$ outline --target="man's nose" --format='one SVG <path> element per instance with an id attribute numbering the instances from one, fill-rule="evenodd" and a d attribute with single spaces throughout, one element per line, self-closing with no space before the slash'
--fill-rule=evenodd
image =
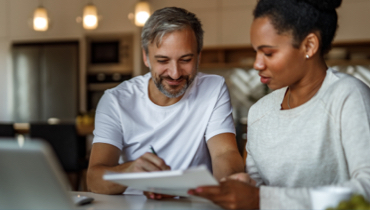
<path id="1" fill-rule="evenodd" d="M 171 66 L 168 72 L 168 74 L 171 78 L 175 80 L 180 78 L 181 76 L 180 67 L 179 69 L 179 64 L 176 62 L 174 62 Z"/>

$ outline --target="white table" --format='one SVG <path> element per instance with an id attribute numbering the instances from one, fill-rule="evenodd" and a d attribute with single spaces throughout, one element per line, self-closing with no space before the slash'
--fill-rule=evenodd
<path id="1" fill-rule="evenodd" d="M 144 195 L 109 195 L 97 194 L 89 192 L 70 192 L 74 195 L 82 195 L 92 197 L 95 199 L 91 204 L 87 204 L 79 207 L 78 209 L 96 210 L 99 209 L 103 210 L 106 209 L 121 209 L 123 210 L 127 209 L 131 210 L 152 209 L 223 209 L 218 206 L 214 204 L 207 200 L 195 197 L 187 198 L 170 199 L 156 200 L 147 199 Z"/>

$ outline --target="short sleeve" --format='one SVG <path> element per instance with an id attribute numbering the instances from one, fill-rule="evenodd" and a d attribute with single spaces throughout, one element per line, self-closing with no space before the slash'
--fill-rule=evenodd
<path id="1" fill-rule="evenodd" d="M 235 135 L 235 128 L 233 119 L 232 114 L 232 108 L 230 100 L 230 96 L 225 82 L 223 79 L 223 85 L 222 85 L 218 95 L 217 100 L 214 107 L 208 123 L 205 136 L 207 141 L 214 136 L 223 133 L 234 133 Z"/>
<path id="2" fill-rule="evenodd" d="M 97 108 L 95 118 L 95 129 L 93 133 L 94 135 L 93 143 L 105 143 L 113 145 L 122 150 L 123 146 L 123 133 L 121 124 L 120 117 L 118 102 L 112 93 L 107 90 L 102 97 L 99 102 Z"/>

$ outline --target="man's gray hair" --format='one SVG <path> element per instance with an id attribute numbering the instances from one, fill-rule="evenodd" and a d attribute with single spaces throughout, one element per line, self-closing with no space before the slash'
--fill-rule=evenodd
<path id="1" fill-rule="evenodd" d="M 203 36 L 204 32 L 200 21 L 194 14 L 184 9 L 175 7 L 167 7 L 155 11 L 150 17 L 145 24 L 142 30 L 141 39 L 141 43 L 144 50 L 147 55 L 148 53 L 148 45 L 154 42 L 156 42 L 157 47 L 161 43 L 163 36 L 168 33 L 183 29 L 189 27 L 194 31 L 196 37 L 197 43 L 197 51 L 199 54 L 202 49 L 203 45 Z"/>

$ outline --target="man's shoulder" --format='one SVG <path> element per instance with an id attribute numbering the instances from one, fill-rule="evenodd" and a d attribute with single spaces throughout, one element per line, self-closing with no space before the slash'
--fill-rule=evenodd
<path id="1" fill-rule="evenodd" d="M 197 75 L 196 84 L 194 84 L 198 87 L 196 88 L 198 91 L 207 92 L 207 90 L 221 90 L 222 86 L 226 86 L 224 77 L 223 77 L 219 75 L 202 73 L 203 72 L 199 72 Z"/>
<path id="2" fill-rule="evenodd" d="M 147 84 L 151 73 L 147 73 L 147 74 L 134 77 L 128 80 L 124 81 L 115 87 L 110 89 L 107 89 L 106 92 L 113 95 L 118 96 L 123 96 L 121 95 L 130 96 L 134 96 L 137 94 L 144 94 L 145 92 L 145 88 L 147 88 Z"/>
<path id="3" fill-rule="evenodd" d="M 219 75 L 213 74 L 208 74 L 201 72 L 200 71 L 197 75 L 198 79 L 198 84 L 203 84 L 203 83 L 208 85 L 211 84 L 221 84 L 225 81 L 224 77 L 223 77 Z"/>

